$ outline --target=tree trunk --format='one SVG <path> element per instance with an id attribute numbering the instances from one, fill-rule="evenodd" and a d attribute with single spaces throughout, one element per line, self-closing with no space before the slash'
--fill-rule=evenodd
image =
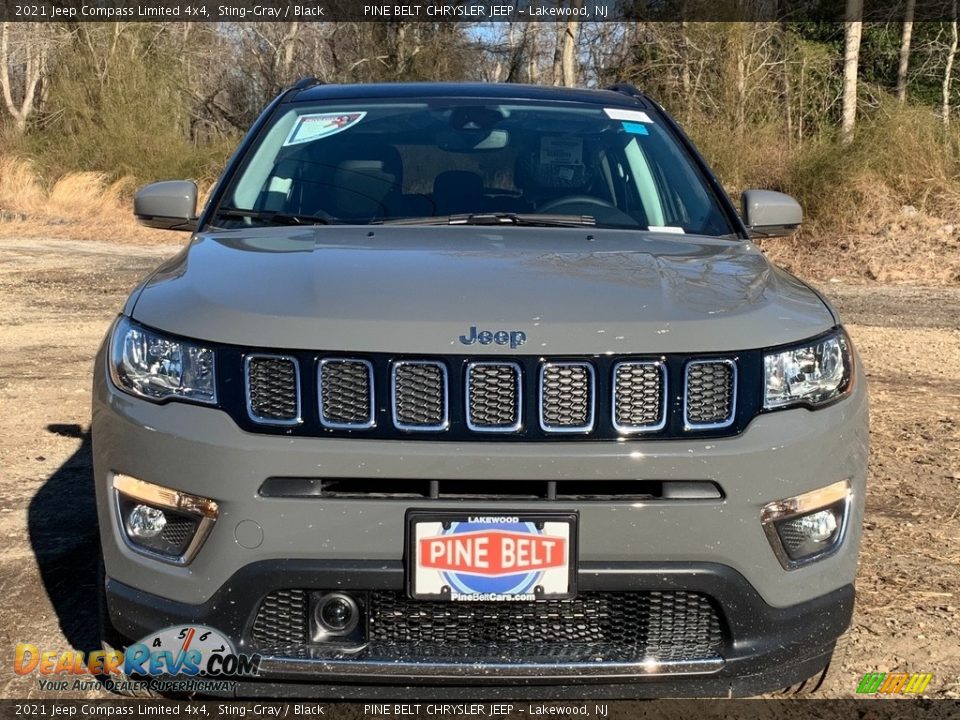
<path id="1" fill-rule="evenodd" d="M 693 105 L 692 79 L 691 66 L 691 46 L 688 31 L 689 23 L 685 21 L 680 23 L 681 39 L 680 49 L 681 57 L 681 68 L 680 77 L 683 96 L 684 122 L 689 123 L 692 117 Z"/>
<path id="2" fill-rule="evenodd" d="M 786 131 L 788 146 L 792 145 L 793 141 L 793 92 L 792 81 L 790 71 L 790 39 L 789 30 L 785 23 L 780 23 L 780 29 L 782 60 L 782 84 L 785 109 Z"/>
<path id="3" fill-rule="evenodd" d="M 904 104 L 906 100 L 907 84 L 907 79 L 911 46 L 914 13 L 916 0 L 907 0 L 904 19 L 901 44 L 899 58 L 897 81 L 897 96 L 900 104 Z"/>
<path id="4" fill-rule="evenodd" d="M 947 56 L 942 87 L 942 119 L 944 127 L 949 127 L 950 121 L 950 99 L 952 79 L 952 69 L 958 45 L 957 1 L 953 0 L 951 7 L 951 21 L 950 26 L 951 40 Z"/>
<path id="5" fill-rule="evenodd" d="M 558 86 L 562 85 L 563 44 L 566 34 L 565 32 L 566 28 L 558 23 L 554 28 L 554 53 L 551 72 L 551 81 L 554 86 Z"/>
<path id="6" fill-rule="evenodd" d="M 293 81 L 292 72 L 294 61 L 296 57 L 296 49 L 297 39 L 300 32 L 301 26 L 299 21 L 294 21 L 289 24 L 287 33 L 282 39 L 280 47 L 283 53 L 283 57 L 281 65 L 281 79 L 284 84 L 288 84 Z"/>
<path id="7" fill-rule="evenodd" d="M 566 87 L 572 87 L 576 85 L 577 81 L 577 40 L 579 28 L 579 21 L 570 19 L 566 24 L 563 35 L 562 56 L 561 71 L 562 69 L 562 85 Z M 573 6 L 576 7 L 580 4 L 574 1 Z"/>
<path id="8" fill-rule="evenodd" d="M 21 98 L 14 98 L 10 75 L 10 65 L 11 57 L 9 41 L 10 22 L 3 22 L 0 26 L 0 88 L 6 108 L 14 119 L 16 130 L 21 133 L 25 130 L 29 118 L 35 108 L 37 92 L 46 76 L 48 67 L 47 62 L 47 47 L 45 41 L 38 34 L 42 31 L 38 25 L 30 28 L 31 37 L 23 45 L 24 60 L 23 73 L 23 92 Z"/>
<path id="9" fill-rule="evenodd" d="M 853 141 L 856 120 L 859 53 L 862 33 L 862 19 L 853 20 L 862 16 L 862 0 L 847 0 L 846 8 L 844 66 L 843 81 L 842 122 L 841 124 L 842 139 L 845 144 Z"/>

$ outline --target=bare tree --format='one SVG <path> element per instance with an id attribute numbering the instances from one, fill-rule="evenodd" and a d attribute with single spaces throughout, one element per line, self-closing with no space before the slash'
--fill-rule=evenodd
<path id="1" fill-rule="evenodd" d="M 13 118 L 17 131 L 22 133 L 26 128 L 28 120 L 34 111 L 48 73 L 48 39 L 43 37 L 44 27 L 38 24 L 21 24 L 25 29 L 18 29 L 19 40 L 15 44 L 10 42 L 10 22 L 3 22 L 0 28 L 0 86 L 6 108 Z"/>
<path id="2" fill-rule="evenodd" d="M 907 0 L 903 24 L 896 89 L 899 103 L 904 104 L 906 100 L 907 88 L 907 82 L 915 7 L 916 0 Z"/>
<path id="3" fill-rule="evenodd" d="M 563 34 L 561 73 L 562 86 L 571 87 L 576 85 L 578 76 L 577 69 L 578 64 L 577 59 L 578 36 L 580 24 L 579 20 L 569 19 L 566 24 Z M 574 0 L 573 7 L 579 7 L 579 0 Z"/>
<path id="4" fill-rule="evenodd" d="M 950 121 L 950 99 L 952 79 L 952 70 L 958 45 L 957 1 L 952 0 L 951 7 L 950 38 L 951 36 L 950 44 L 948 49 L 942 87 L 942 119 L 944 127 L 949 127 Z"/>
<path id="5" fill-rule="evenodd" d="M 858 81 L 859 54 L 862 32 L 862 19 L 853 18 L 862 18 L 863 0 L 847 0 L 846 9 L 844 63 L 843 73 L 842 112 L 841 130 L 843 143 L 849 143 L 853 140 L 856 121 Z"/>

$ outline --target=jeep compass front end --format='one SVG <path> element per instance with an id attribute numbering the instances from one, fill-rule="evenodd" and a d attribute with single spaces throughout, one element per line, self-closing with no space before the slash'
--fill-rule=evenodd
<path id="1" fill-rule="evenodd" d="M 136 213 L 148 225 L 195 230 L 188 246 L 139 285 L 108 333 L 96 363 L 93 409 L 94 460 L 103 557 L 106 630 L 130 642 L 174 624 L 200 624 L 217 629 L 241 651 L 260 655 L 259 672 L 235 687 L 237 695 L 310 695 L 335 698 L 728 696 L 776 690 L 821 674 L 851 617 L 867 462 L 867 400 L 859 359 L 836 314 L 816 291 L 768 262 L 750 239 L 752 233 L 785 234 L 800 224 L 799 206 L 779 193 L 746 191 L 742 219 L 691 144 L 662 108 L 628 87 L 596 91 L 493 85 L 324 86 L 305 82 L 276 98 L 252 128 L 199 217 L 194 219 L 195 187 L 182 181 L 150 185 L 137 196 Z"/>

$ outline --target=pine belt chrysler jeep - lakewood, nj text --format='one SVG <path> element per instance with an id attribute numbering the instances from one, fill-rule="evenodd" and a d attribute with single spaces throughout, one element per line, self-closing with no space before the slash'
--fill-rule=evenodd
<path id="1" fill-rule="evenodd" d="M 92 432 L 102 553 L 104 635 L 126 643 L 180 623 L 213 627 L 240 652 L 259 655 L 257 673 L 234 686 L 237 695 L 410 698 L 540 698 L 749 695 L 794 685 L 822 674 L 852 613 L 868 448 L 866 387 L 856 353 L 834 310 L 816 291 L 768 262 L 750 237 L 789 234 L 802 221 L 798 203 L 779 193 L 748 189 L 739 213 L 687 138 L 660 106 L 629 86 L 584 90 L 486 84 L 326 85 L 304 80 L 277 98 L 257 120 L 197 218 L 195 184 L 163 181 L 138 192 L 134 212 L 147 225 L 194 231 L 188 246 L 137 286 L 108 333 L 95 365 Z"/>

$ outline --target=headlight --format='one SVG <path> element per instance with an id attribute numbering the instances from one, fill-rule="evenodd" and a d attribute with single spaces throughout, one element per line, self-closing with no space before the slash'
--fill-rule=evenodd
<path id="1" fill-rule="evenodd" d="M 842 330 L 833 335 L 810 345 L 766 355 L 764 359 L 765 390 L 764 397 L 764 409 L 771 409 L 797 405 L 818 406 L 842 396 L 850 389 L 852 376 L 852 362 L 849 341 Z"/>
<path id="2" fill-rule="evenodd" d="M 213 350 L 191 343 L 166 337 L 122 317 L 117 323 L 111 341 L 109 364 L 112 379 L 117 387 L 136 396 L 152 400 L 180 399 L 212 404 L 217 403 Z"/>

